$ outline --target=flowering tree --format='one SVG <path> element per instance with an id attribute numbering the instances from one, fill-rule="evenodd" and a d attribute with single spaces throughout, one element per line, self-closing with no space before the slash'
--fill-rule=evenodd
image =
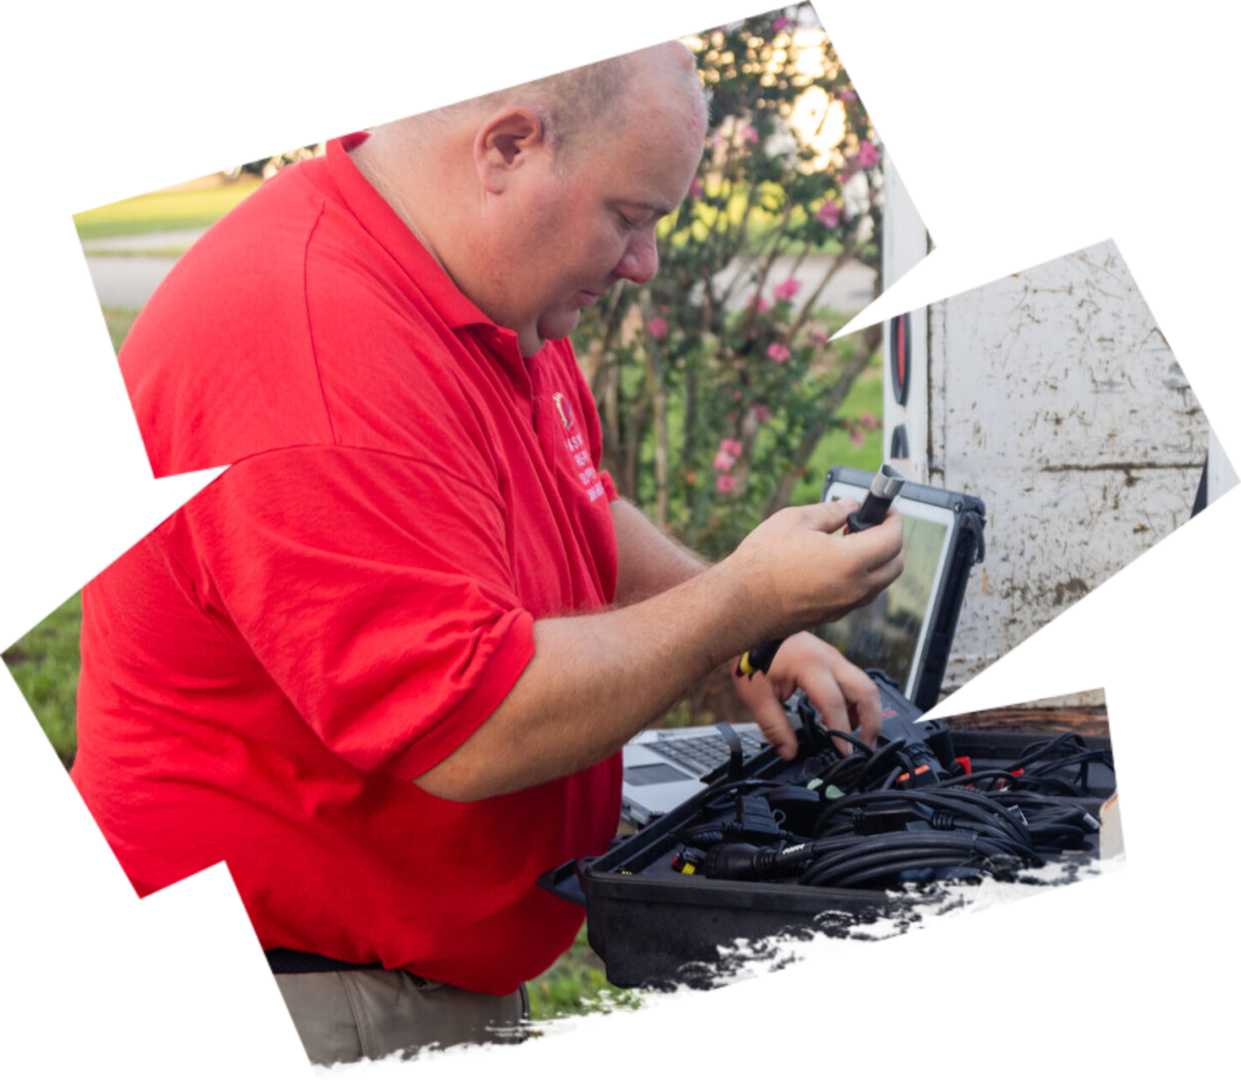
<path id="1" fill-rule="evenodd" d="M 690 40 L 711 105 L 704 157 L 686 200 L 659 228 L 660 273 L 649 286 L 615 288 L 606 303 L 585 313 L 575 341 L 604 422 L 604 459 L 619 489 L 692 546 L 710 555 L 723 554 L 763 517 L 786 504 L 815 449 L 829 429 L 843 426 L 859 436 L 876 418 L 839 416 L 841 403 L 878 345 L 878 330 L 860 340 L 829 342 L 830 333 L 843 322 L 822 310 L 820 298 L 829 281 L 850 258 L 877 265 L 881 185 L 880 156 L 868 118 L 808 4 L 725 26 Z"/>

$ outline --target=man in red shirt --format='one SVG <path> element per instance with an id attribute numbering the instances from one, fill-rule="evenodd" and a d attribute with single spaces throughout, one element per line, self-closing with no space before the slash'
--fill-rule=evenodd
<path id="1" fill-rule="evenodd" d="M 566 339 L 585 308 L 621 279 L 644 283 L 656 273 L 655 223 L 684 199 L 702 150 L 706 111 L 688 51 L 673 43 L 333 142 L 325 158 L 284 171 L 217 225 L 182 259 L 135 324 L 120 362 L 156 475 L 230 464 L 229 469 L 86 588 L 75 781 L 137 890 L 145 895 L 225 858 L 312 1059 L 328 1064 L 425 1044 L 483 1040 L 523 1016 L 522 986 L 571 943 L 582 916 L 534 885 L 549 866 L 606 848 L 619 814 L 620 747 L 707 673 L 760 639 L 792 633 L 767 676 L 737 686 L 768 737 L 789 756 L 795 743 L 779 702 L 801 685 L 832 724 L 874 739 L 881 719 L 874 684 L 827 645 L 798 630 L 867 602 L 901 572 L 898 520 L 853 537 L 835 535 L 851 505 L 791 508 L 762 523 L 725 561 L 709 568 L 656 530 L 600 473 L 599 419 Z"/>

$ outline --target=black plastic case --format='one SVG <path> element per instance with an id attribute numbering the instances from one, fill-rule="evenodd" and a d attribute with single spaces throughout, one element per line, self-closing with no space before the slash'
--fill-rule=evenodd
<path id="1" fill-rule="evenodd" d="M 671 869 L 678 831 L 695 819 L 707 797 L 704 792 L 629 837 L 618 838 L 607 854 L 561 865 L 539 881 L 556 896 L 587 908 L 587 935 L 614 986 L 692 997 L 944 998 L 1080 998 L 1092 993 L 1081 986 L 1081 973 L 1067 974 L 1064 957 L 1098 957 L 1098 833 L 1089 834 L 1081 854 L 1040 854 L 1049 872 L 1038 880 L 1052 894 L 1028 901 L 706 879 Z M 1015 761 L 1027 746 L 1055 736 L 952 731 L 954 753 L 971 758 L 973 772 Z M 1116 776 L 1099 762 L 1089 762 L 1086 785 L 1092 797 L 1074 800 L 1097 818 L 1102 803 L 1117 791 Z M 745 765 L 743 776 L 778 780 L 791 775 L 800 761 L 784 762 L 770 746 Z M 1087 748 L 1105 750 L 1113 764 L 1136 759 L 1137 749 L 1125 740 L 1084 738 Z"/>

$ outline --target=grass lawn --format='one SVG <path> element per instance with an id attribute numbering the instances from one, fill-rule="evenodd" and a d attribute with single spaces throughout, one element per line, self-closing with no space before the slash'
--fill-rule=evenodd
<path id="1" fill-rule="evenodd" d="M 157 191 L 88 210 L 73 216 L 80 240 L 207 227 L 242 201 L 258 187 L 261 181 L 251 177 L 244 177 L 235 182 L 194 190 Z"/>
<path id="2" fill-rule="evenodd" d="M 608 1075 L 654 1075 L 655 994 L 618 988 L 608 982 L 603 966 L 586 939 L 585 924 L 573 945 L 548 971 L 525 985 L 530 997 L 530 1066 L 536 1076 L 587 1076 L 602 1070 Z"/>
<path id="3" fill-rule="evenodd" d="M 77 318 L 77 243 L 111 236 L 136 236 L 146 232 L 170 232 L 184 228 L 205 228 L 212 225 L 255 191 L 263 181 L 255 176 L 245 176 L 234 183 L 200 190 L 144 191 L 69 214 L 69 319 Z"/>
<path id="4" fill-rule="evenodd" d="M 3 659 L 19 688 L 30 705 L 49 740 L 62 761 L 68 766 L 76 750 L 76 696 L 80 663 L 79 640 L 82 608 L 80 594 L 75 594 L 42 622 L 3 652 Z"/>

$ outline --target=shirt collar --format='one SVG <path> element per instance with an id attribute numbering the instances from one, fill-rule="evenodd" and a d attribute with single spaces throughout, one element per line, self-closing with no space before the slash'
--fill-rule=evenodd
<path id="1" fill-rule="evenodd" d="M 514 331 L 497 326 L 462 292 L 394 210 L 359 170 L 348 153 L 370 137 L 365 133 L 356 133 L 329 141 L 326 152 L 328 170 L 344 200 L 363 226 L 392 256 L 406 271 L 447 323 L 454 329 L 478 326 L 491 327 L 501 337 L 511 335 L 516 342 Z"/>

